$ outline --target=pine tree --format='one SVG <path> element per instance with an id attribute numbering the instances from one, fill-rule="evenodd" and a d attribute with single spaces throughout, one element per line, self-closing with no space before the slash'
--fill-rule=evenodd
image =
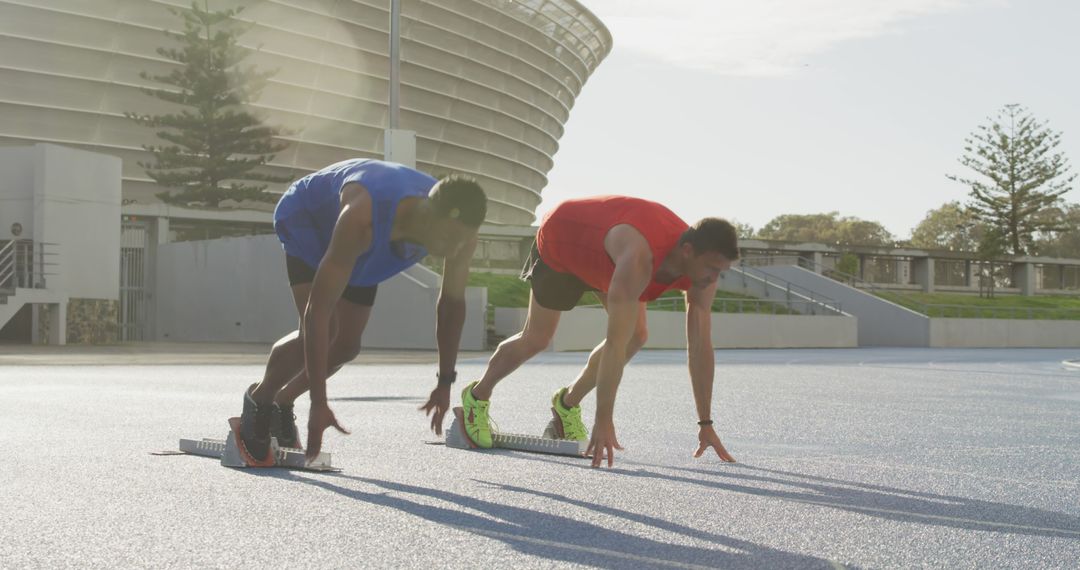
<path id="1" fill-rule="evenodd" d="M 214 12 L 194 1 L 190 9 L 169 9 L 184 20 L 184 32 L 165 32 L 181 44 L 178 48 L 158 48 L 157 53 L 181 65 L 166 75 L 153 75 L 143 72 L 140 77 L 170 86 L 166 88 L 144 88 L 143 92 L 178 106 L 175 112 L 157 115 L 125 114 L 140 124 L 160 129 L 156 135 L 170 145 L 143 145 L 154 157 L 154 163 L 139 163 L 160 186 L 181 190 L 175 193 L 164 192 L 157 195 L 165 202 L 185 205 L 193 203 L 214 207 L 225 199 L 271 201 L 276 198 L 265 191 L 267 184 L 245 184 L 241 181 L 272 183 L 288 182 L 290 178 L 270 175 L 254 170 L 270 161 L 288 144 L 274 138 L 287 133 L 283 129 L 264 125 L 262 119 L 245 108 L 258 96 L 273 72 L 259 72 L 252 66 L 240 65 L 251 51 L 237 44 L 242 31 L 233 18 L 242 8 Z"/>
<path id="2" fill-rule="evenodd" d="M 1032 118 L 1022 106 L 1007 104 L 989 126 L 983 125 L 966 140 L 965 153 L 959 162 L 984 177 L 980 179 L 946 175 L 950 179 L 969 186 L 972 200 L 968 208 L 978 220 L 985 222 L 999 231 L 1008 249 L 1015 255 L 1025 255 L 1033 245 L 1035 233 L 1058 229 L 1045 217 L 1038 213 L 1059 203 L 1062 195 L 1071 189 L 1070 184 L 1075 178 L 1065 157 L 1052 151 L 1060 144 L 1061 135 L 1047 128 L 1047 123 Z"/>

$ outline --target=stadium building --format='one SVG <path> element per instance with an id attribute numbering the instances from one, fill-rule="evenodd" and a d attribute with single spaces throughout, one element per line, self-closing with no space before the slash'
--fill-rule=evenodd
<path id="1" fill-rule="evenodd" d="M 401 5 L 400 129 L 415 132 L 415 167 L 437 175 L 453 171 L 471 175 L 480 181 L 490 197 L 489 226 L 526 226 L 532 222 L 571 110 L 586 81 L 610 51 L 613 39 L 603 23 L 576 0 L 404 0 Z M 152 158 L 142 145 L 160 143 L 153 131 L 125 117 L 125 113 L 159 114 L 167 105 L 140 89 L 161 86 L 141 76 L 166 74 L 177 65 L 156 51 L 173 43 L 163 31 L 182 29 L 182 20 L 169 9 L 191 6 L 182 0 L 0 0 L 0 147 L 25 147 L 44 143 L 120 158 L 120 299 L 121 339 L 140 336 L 123 334 L 124 322 L 136 323 L 147 311 L 139 305 L 151 285 L 155 245 L 179 241 L 268 232 L 270 203 L 243 203 L 215 209 L 166 205 L 155 196 L 162 191 L 139 164 Z M 347 157 L 384 157 L 384 135 L 388 126 L 390 0 L 209 0 L 209 10 L 244 7 L 238 18 L 248 27 L 239 43 L 256 51 L 245 62 L 276 72 L 253 107 L 270 124 L 287 128 L 289 145 L 265 170 L 292 179 Z M 25 254 L 33 235 L 43 235 L 41 227 L 16 236 L 12 229 L 33 227 L 29 207 L 0 207 L 0 245 L 18 240 Z M 521 237 L 511 230 L 507 239 L 484 244 L 484 254 L 516 257 Z M 71 265 L 71 244 L 53 244 L 56 270 Z M 0 196 L 8 205 L 26 201 L 26 191 L 9 187 Z M 44 255 L 47 244 L 41 242 L 35 251 Z M 270 188 L 281 193 L 285 183 Z"/>

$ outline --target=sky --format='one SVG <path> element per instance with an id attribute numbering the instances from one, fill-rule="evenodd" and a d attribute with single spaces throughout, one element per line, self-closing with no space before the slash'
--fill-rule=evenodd
<path id="1" fill-rule="evenodd" d="M 906 238 L 927 212 L 951 200 L 967 200 L 967 188 L 946 178 L 946 174 L 969 174 L 959 162 L 965 138 L 1007 104 L 1018 103 L 1063 135 L 1060 148 L 1076 171 L 1080 166 L 1080 81 L 1076 61 L 1080 49 L 1080 1 L 1052 0 L 581 0 L 609 27 L 615 48 L 588 81 L 572 110 L 537 215 L 541 216 L 563 199 L 599 194 L 624 194 L 661 201 L 689 222 L 707 216 L 720 216 L 760 228 L 777 215 L 831 212 L 880 222 L 897 237 Z M 1065 199 L 1080 203 L 1080 189 L 1074 189 Z"/>

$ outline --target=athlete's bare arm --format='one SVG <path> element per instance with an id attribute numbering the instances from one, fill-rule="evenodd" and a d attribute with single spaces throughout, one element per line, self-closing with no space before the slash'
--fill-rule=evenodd
<path id="1" fill-rule="evenodd" d="M 687 305 L 686 328 L 688 343 L 688 361 L 689 373 L 699 421 L 712 421 L 711 406 L 715 366 L 713 346 L 711 340 L 711 323 L 712 303 L 717 286 L 715 281 L 704 287 L 693 286 L 686 294 Z M 736 462 L 723 446 L 712 425 L 702 425 L 699 430 L 699 445 L 693 457 L 700 457 L 708 447 L 712 447 L 721 459 L 728 462 Z"/>
<path id="2" fill-rule="evenodd" d="M 309 458 L 316 457 L 321 447 L 323 431 L 332 426 L 342 432 L 347 433 L 338 423 L 328 405 L 326 390 L 328 359 L 330 318 L 338 301 L 346 287 L 357 258 L 370 247 L 372 240 L 372 208 L 370 194 L 358 183 L 349 183 L 342 188 L 340 213 L 334 228 L 328 250 L 317 269 L 304 313 L 302 332 L 304 341 L 305 369 L 310 388 L 311 410 L 309 418 L 307 452 Z"/>
<path id="3" fill-rule="evenodd" d="M 640 232 L 627 225 L 613 227 L 605 237 L 604 246 L 615 265 L 607 296 L 608 325 L 606 338 L 597 373 L 597 406 L 596 417 L 589 448 L 593 455 L 593 466 L 598 468 L 606 454 L 609 468 L 613 465 L 614 449 L 621 449 L 615 434 L 613 415 L 616 395 L 626 361 L 627 345 L 634 331 L 638 315 L 640 297 L 652 279 L 652 254 L 647 242 Z"/>
<path id="4" fill-rule="evenodd" d="M 477 245 L 477 240 L 475 236 L 445 258 L 442 284 L 437 306 L 436 325 L 436 336 L 439 354 L 439 379 L 450 379 L 454 377 L 461 336 L 466 316 L 465 290 L 468 282 L 469 266 Z M 431 416 L 431 427 L 438 436 L 442 434 L 443 418 L 449 407 L 450 391 L 450 382 L 440 381 L 432 392 L 427 403 L 419 409 Z"/>

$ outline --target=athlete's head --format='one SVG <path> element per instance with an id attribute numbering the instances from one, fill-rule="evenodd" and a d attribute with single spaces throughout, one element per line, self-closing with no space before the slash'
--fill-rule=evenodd
<path id="1" fill-rule="evenodd" d="M 738 239 L 736 230 L 732 224 L 725 220 L 717 218 L 704 218 L 685 231 L 678 242 L 683 252 L 685 261 L 684 273 L 696 286 L 705 287 L 716 281 L 720 273 L 728 269 L 739 256 Z"/>
<path id="2" fill-rule="evenodd" d="M 486 215 L 487 201 L 484 191 L 475 179 L 453 174 L 441 178 L 429 193 L 429 202 L 435 218 L 429 234 L 431 242 L 424 245 L 435 256 L 444 256 L 455 251 L 463 244 L 475 236 Z"/>

